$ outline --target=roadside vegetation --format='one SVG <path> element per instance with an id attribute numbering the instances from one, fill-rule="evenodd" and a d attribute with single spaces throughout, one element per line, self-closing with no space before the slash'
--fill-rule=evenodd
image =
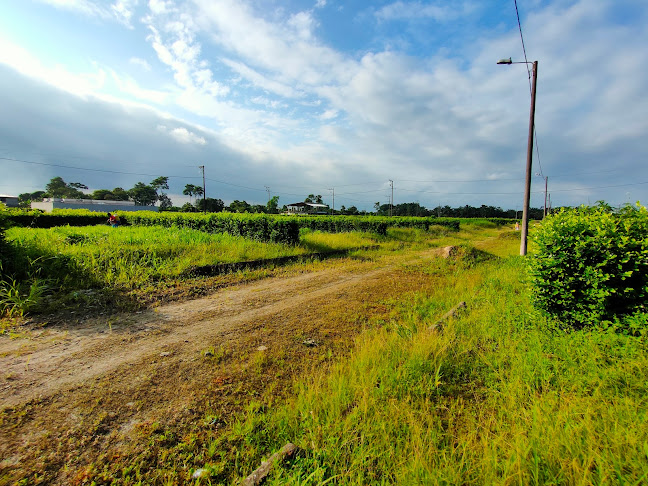
<path id="1" fill-rule="evenodd" d="M 262 260 L 268 260 L 271 268 L 273 259 L 295 256 L 307 257 L 315 253 L 325 254 L 377 246 L 389 239 L 366 233 L 347 233 L 331 234 L 303 229 L 299 245 L 265 242 L 222 233 L 213 234 L 186 228 L 170 228 L 157 226 L 112 228 L 105 226 L 74 227 L 62 226 L 47 229 L 11 228 L 6 231 L 6 240 L 14 273 L 3 278 L 0 299 L 1 310 L 10 316 L 67 305 L 119 304 L 118 293 L 130 293 L 135 297 L 151 298 L 150 294 L 187 281 L 193 281 L 192 268 Z"/>
<path id="2" fill-rule="evenodd" d="M 530 231 L 534 235 L 529 258 L 518 257 L 519 233 L 490 221 L 462 222 L 459 232 L 446 227 L 390 228 L 385 236 L 366 234 L 330 234 L 302 230 L 300 247 L 289 247 L 289 251 L 379 246 L 357 254 L 372 261 L 402 253 L 398 275 L 424 277 L 425 286 L 378 301 L 384 312 L 367 314 L 352 343 L 334 353 L 318 350 L 319 360 L 292 363 L 289 369 L 300 372 L 286 376 L 286 354 L 240 357 L 226 350 L 214 350 L 214 376 L 230 375 L 240 365 L 242 384 L 260 377 L 262 385 L 253 393 L 248 391 L 227 413 L 210 407 L 188 425 L 152 424 L 138 441 L 122 446 L 117 455 L 101 451 L 77 475 L 77 484 L 237 484 L 286 443 L 297 445 L 297 456 L 272 468 L 266 484 L 646 484 L 648 478 L 648 324 L 644 307 L 648 258 L 645 207 L 616 212 L 609 208 L 558 213 Z M 572 293 L 571 284 L 590 299 L 588 319 L 578 320 L 547 304 L 553 292 Z M 625 278 L 609 278 L 615 271 L 577 253 L 588 254 L 584 238 L 606 242 L 604 262 L 612 259 Z M 84 242 L 64 242 L 77 228 L 49 230 L 59 241 L 81 255 Z M 624 302 L 636 295 L 634 303 L 617 312 L 619 299 L 609 299 L 610 288 L 622 281 Z M 22 230 L 8 230 L 7 240 L 14 242 Z M 441 318 L 461 302 L 467 304 L 448 318 Z M 436 248 L 446 247 L 446 259 L 434 254 Z M 575 258 L 571 264 L 557 258 L 560 254 Z M 186 258 L 190 261 L 214 250 Z M 558 255 L 557 241 L 565 246 Z M 632 259 L 622 256 L 632 250 Z"/>

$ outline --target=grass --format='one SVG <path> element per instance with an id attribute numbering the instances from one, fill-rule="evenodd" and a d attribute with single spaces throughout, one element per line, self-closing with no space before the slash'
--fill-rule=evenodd
<path id="1" fill-rule="evenodd" d="M 89 295 L 78 293 L 90 289 L 149 292 L 156 282 L 163 282 L 167 288 L 174 281 L 184 281 L 184 273 L 192 267 L 311 254 L 315 252 L 325 253 L 337 250 L 346 250 L 377 245 L 379 241 L 374 235 L 361 233 L 330 234 L 318 232 L 304 231 L 299 246 L 265 242 L 223 234 L 209 234 L 201 231 L 184 228 L 142 227 L 126 227 L 112 228 L 104 226 L 74 227 L 65 226 L 48 229 L 12 228 L 7 231 L 7 240 L 15 250 L 15 268 L 27 269 L 24 275 L 6 279 L 0 285 L 0 300 L 3 314 L 11 316 L 38 309 L 45 294 L 54 290 L 68 294 L 62 303 L 69 304 Z M 61 303 L 60 294 L 57 300 Z"/>
<path id="2" fill-rule="evenodd" d="M 375 240 L 382 245 L 378 255 L 406 248 L 426 249 L 438 246 L 459 246 L 452 259 L 429 258 L 403 264 L 406 271 L 423 273 L 433 282 L 428 291 L 411 293 L 383 304 L 392 308 L 390 320 L 369 323 L 346 356 L 314 363 L 312 371 L 295 378 L 293 394 L 286 399 L 276 396 L 270 384 L 264 394 L 249 395 L 243 411 L 217 429 L 196 427 L 195 433 L 169 438 L 163 429 L 149 431 L 155 461 L 147 462 L 125 456 L 104 469 L 88 472 L 87 479 L 125 485 L 151 483 L 233 484 L 251 473 L 264 459 L 290 441 L 301 449 L 297 458 L 273 470 L 266 484 L 644 484 L 648 482 L 648 334 L 629 336 L 612 327 L 570 332 L 534 311 L 529 300 L 524 259 L 518 257 L 519 237 L 511 230 L 466 225 L 460 232 L 417 233 L 410 230 L 390 229 L 387 238 Z M 258 353 L 251 358 L 250 371 L 256 376 L 285 359 Z M 467 308 L 435 330 L 430 327 L 459 301 L 466 301 Z M 304 233 L 312 249 L 334 245 L 327 236 Z M 344 236 L 347 245 L 358 245 L 364 236 Z M 219 360 L 225 351 L 209 349 L 210 359 Z M 201 423 L 222 423 L 211 413 Z M 200 478 L 190 479 L 196 470 L 201 470 Z"/>
<path id="3" fill-rule="evenodd" d="M 266 457 L 287 442 L 294 442 L 303 451 L 296 460 L 275 470 L 267 484 L 645 484 L 648 480 L 648 382 L 644 376 L 648 365 L 648 339 L 622 335 L 612 329 L 583 332 L 565 332 L 533 311 L 526 294 L 524 261 L 516 256 L 462 265 L 461 256 L 453 263 L 434 261 L 427 270 L 439 280 L 438 290 L 428 295 L 419 295 L 400 303 L 400 316 L 389 324 L 361 335 L 350 357 L 298 383 L 296 397 L 271 412 L 260 404 L 252 405 L 227 432 L 207 447 L 220 452 L 220 460 L 205 461 L 214 483 L 225 483 L 247 475 Z M 467 312 L 446 323 L 441 332 L 428 330 L 431 324 L 460 299 L 468 302 Z M 500 251 L 509 253 L 517 249 L 517 240 L 500 239 Z"/>

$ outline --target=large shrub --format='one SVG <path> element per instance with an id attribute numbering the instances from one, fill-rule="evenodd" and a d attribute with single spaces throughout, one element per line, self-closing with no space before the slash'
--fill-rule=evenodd
<path id="1" fill-rule="evenodd" d="M 531 235 L 536 248 L 529 260 L 533 295 L 536 305 L 574 327 L 583 327 L 602 320 L 610 320 L 640 312 L 645 312 L 648 295 L 648 210 L 639 204 L 635 207 L 626 206 L 616 211 L 604 204 L 594 207 L 583 207 L 562 210 L 546 218 L 540 226 Z"/>

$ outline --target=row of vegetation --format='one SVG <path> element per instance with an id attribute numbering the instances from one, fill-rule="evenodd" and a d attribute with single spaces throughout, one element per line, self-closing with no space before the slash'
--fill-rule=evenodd
<path id="1" fill-rule="evenodd" d="M 222 233 L 212 234 L 190 228 L 154 226 L 140 227 L 121 227 L 118 231 L 106 226 L 80 227 L 63 226 L 46 229 L 12 227 L 6 231 L 4 275 L 0 282 L 0 313 L 15 315 L 69 305 L 91 304 L 114 300 L 117 306 L 126 293 L 133 292 L 142 294 L 155 293 L 157 288 L 166 288 L 180 281 L 190 280 L 193 268 L 223 264 L 276 259 L 294 256 L 307 256 L 316 253 L 326 253 L 375 246 L 385 241 L 376 235 L 356 232 L 336 235 L 306 230 L 302 232 L 299 245 L 265 241 Z M 131 304 L 125 301 L 124 308 Z"/>
<path id="2" fill-rule="evenodd" d="M 388 227 L 409 227 L 427 230 L 430 225 L 445 226 L 458 231 L 460 223 L 459 219 L 429 217 L 424 218 L 406 217 L 310 216 L 278 216 L 259 214 L 217 213 L 193 213 L 139 211 L 135 212 L 119 212 L 122 223 L 143 226 L 159 225 L 169 227 L 186 227 L 212 233 L 225 233 L 237 236 L 243 236 L 259 240 L 294 244 L 298 241 L 299 229 L 304 228 L 334 233 L 354 231 L 365 231 L 385 235 Z M 106 223 L 106 214 L 83 210 L 54 210 L 51 214 L 33 210 L 14 210 L 5 213 L 5 217 L 12 225 L 24 227 L 47 228 L 58 226 L 82 226 Z M 510 220 L 496 219 L 483 219 L 500 224 L 509 224 Z"/>
<path id="3" fill-rule="evenodd" d="M 190 201 L 182 206 L 174 206 L 168 194 L 164 191 L 169 189 L 168 178 L 160 175 L 148 184 L 141 182 L 136 183 L 133 188 L 126 190 L 118 186 L 112 190 L 99 189 L 89 193 L 82 192 L 89 189 L 86 185 L 78 182 L 67 183 L 60 177 L 53 177 L 43 190 L 19 194 L 19 204 L 24 208 L 28 208 L 32 202 L 41 201 L 45 198 L 61 198 L 103 200 L 132 201 L 141 206 L 153 206 L 157 204 L 160 210 L 191 212 L 201 211 L 206 212 L 262 213 L 271 214 L 285 213 L 288 206 L 279 207 L 279 196 L 270 197 L 266 204 L 251 204 L 243 200 L 233 200 L 228 206 L 219 198 L 206 197 L 203 187 L 192 184 L 186 184 L 182 194 L 189 196 Z M 329 214 L 354 216 L 363 215 L 418 217 L 475 218 L 518 218 L 520 211 L 512 210 L 504 210 L 499 207 L 482 205 L 477 207 L 467 205 L 455 208 L 448 206 L 438 206 L 433 209 L 428 209 L 415 202 L 391 205 L 375 202 L 373 211 L 362 211 L 354 206 L 347 207 L 343 205 L 338 209 L 326 208 Z M 325 203 L 321 195 L 310 194 L 304 198 L 304 202 L 321 204 Z M 544 210 L 530 207 L 529 218 L 534 219 L 542 219 Z"/>

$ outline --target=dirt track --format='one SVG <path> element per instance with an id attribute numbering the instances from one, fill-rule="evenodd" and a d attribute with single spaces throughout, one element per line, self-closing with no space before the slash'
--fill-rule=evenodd
<path id="1" fill-rule="evenodd" d="M 46 483 L 63 484 L 79 480 L 85 466 L 111 450 L 124 450 L 147 434 L 146 426 L 158 421 L 181 430 L 216 408 L 223 420 L 251 397 L 260 396 L 268 386 L 288 387 L 293 378 L 332 353 L 343 352 L 371 318 L 388 318 L 389 308 L 382 302 L 429 285 L 429 277 L 415 272 L 403 272 L 401 257 L 389 262 L 350 262 L 345 260 L 328 264 L 319 271 L 263 280 L 224 289 L 208 297 L 163 306 L 140 313 L 82 320 L 80 325 L 34 329 L 21 338 L 0 337 L 0 485 L 34 473 L 41 473 Z"/>

